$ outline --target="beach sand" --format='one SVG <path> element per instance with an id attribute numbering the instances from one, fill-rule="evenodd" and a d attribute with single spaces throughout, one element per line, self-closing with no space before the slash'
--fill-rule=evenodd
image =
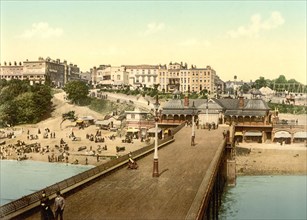
<path id="1" fill-rule="evenodd" d="M 305 143 L 298 144 L 286 145 L 282 146 L 276 143 L 269 144 L 247 143 L 240 143 L 236 150 L 236 167 L 238 175 L 307 175 L 307 148 Z"/>
<path id="2" fill-rule="evenodd" d="M 91 110 L 89 108 L 70 104 L 64 100 L 65 92 L 55 94 L 52 100 L 55 110 L 51 112 L 51 117 L 36 124 L 29 124 L 17 126 L 14 128 L 22 130 L 22 134 L 16 135 L 16 138 L 10 139 L 0 139 L 6 141 L 6 146 L 10 144 L 16 144 L 18 140 L 23 141 L 27 144 L 40 143 L 42 147 L 49 146 L 50 151 L 47 153 L 28 153 L 26 154 L 29 159 L 39 161 L 48 161 L 48 156 L 52 156 L 53 153 L 56 158 L 61 153 L 55 147 L 55 145 L 60 145 L 61 138 L 68 144 L 69 150 L 69 163 L 73 162 L 77 159 L 80 164 L 86 164 L 86 157 L 89 165 L 98 165 L 107 161 L 109 158 L 124 155 L 148 145 L 144 142 L 141 142 L 140 139 L 133 139 L 134 143 L 122 143 L 122 139 L 124 139 L 125 130 L 121 131 L 122 137 L 119 136 L 119 132 L 113 132 L 106 130 L 101 130 L 102 135 L 105 139 L 105 143 L 96 143 L 87 139 L 86 138 L 86 134 L 91 134 L 95 135 L 97 131 L 95 124 L 80 130 L 78 127 L 75 127 L 75 123 L 68 120 L 64 121 L 61 125 L 62 119 L 62 114 L 73 110 L 78 117 L 87 116 L 92 116 L 96 119 L 103 119 L 107 112 L 101 114 Z M 97 156 L 89 156 L 89 149 L 92 148 L 92 151 L 97 151 L 99 144 L 102 148 L 107 144 L 107 150 L 102 151 L 100 155 L 100 161 L 97 163 Z M 46 128 L 52 133 L 54 132 L 56 138 L 42 138 Z M 82 139 L 79 141 L 72 141 L 69 136 L 73 130 L 75 136 Z M 38 135 L 38 140 L 31 140 L 27 139 L 28 133 L 34 135 Z M 17 153 L 11 150 L 11 154 L 6 159 L 17 159 Z M 125 151 L 116 152 L 116 146 L 125 147 Z M 86 146 L 88 149 L 81 151 L 77 151 L 80 146 Z M 112 135 L 116 135 L 115 140 L 110 140 L 108 137 Z M 40 128 L 41 134 L 37 133 Z M 153 143 L 152 139 L 149 143 Z"/>

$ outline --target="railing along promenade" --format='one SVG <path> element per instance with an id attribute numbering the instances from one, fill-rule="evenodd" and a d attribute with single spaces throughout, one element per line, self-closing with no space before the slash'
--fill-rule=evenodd
<path id="1" fill-rule="evenodd" d="M 97 178 L 101 177 L 110 173 L 126 165 L 129 158 L 129 154 L 113 159 L 105 163 L 84 172 L 54 184 L 41 190 L 46 190 L 46 194 L 50 199 L 54 199 L 57 191 L 61 191 L 62 193 L 66 193 L 91 181 Z M 1 219 L 10 219 L 18 216 L 39 206 L 42 191 L 38 191 L 33 193 L 11 202 L 0 207 L 0 215 Z M 132 152 L 131 153 L 132 157 L 136 160 L 149 154 L 154 150 L 154 142 L 152 144 Z M 158 147 L 160 148 L 174 141 L 173 135 L 162 140 L 158 140 Z M 172 129 L 172 135 L 176 134 L 185 124 L 182 124 Z"/>

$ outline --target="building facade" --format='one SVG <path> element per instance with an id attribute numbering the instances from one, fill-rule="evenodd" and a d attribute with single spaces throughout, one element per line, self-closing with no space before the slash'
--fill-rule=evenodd
<path id="1" fill-rule="evenodd" d="M 217 76 L 215 70 L 208 66 L 205 68 L 198 68 L 193 64 L 189 69 L 186 63 L 185 64 L 181 63 L 170 63 L 168 66 L 167 71 L 163 72 L 160 72 L 159 78 L 160 86 L 160 90 L 164 90 L 166 92 L 172 92 L 176 90 L 176 89 L 183 93 L 190 92 L 194 92 L 198 93 L 201 91 L 206 90 L 210 93 L 216 92 L 219 84 L 221 84 L 221 80 Z M 217 79 L 219 80 L 217 85 Z"/>
<path id="2" fill-rule="evenodd" d="M 131 89 L 142 88 L 140 87 L 154 88 L 154 85 L 159 84 L 159 79 L 158 81 L 160 71 L 166 71 L 166 66 L 156 65 L 125 65 L 121 66 L 124 67 L 128 75 L 129 79 L 128 78 L 128 83 Z"/>
<path id="3" fill-rule="evenodd" d="M 22 63 L 20 62 L 18 66 L 16 61 L 12 66 L 11 62 L 8 63 L 4 62 L 4 65 L 1 65 L 0 70 L 0 79 L 4 79 L 8 80 L 15 79 L 25 80 L 29 80 L 31 84 L 37 83 L 42 84 L 49 82 L 52 86 L 57 87 L 63 87 L 67 81 L 74 80 L 79 80 L 80 76 L 79 75 L 80 69 L 77 65 L 69 64 L 65 61 L 61 63 L 60 59 L 54 60 L 50 59 L 49 57 L 45 59 L 40 56 L 37 61 L 29 61 L 27 60 Z"/>

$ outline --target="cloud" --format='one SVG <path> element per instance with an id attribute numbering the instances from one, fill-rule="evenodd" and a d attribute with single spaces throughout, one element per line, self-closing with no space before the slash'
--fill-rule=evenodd
<path id="1" fill-rule="evenodd" d="M 31 28 L 27 30 L 25 30 L 22 34 L 18 36 L 18 38 L 29 39 L 37 38 L 41 39 L 56 38 L 60 37 L 63 33 L 63 30 L 60 28 L 56 28 L 50 27 L 48 23 L 44 22 L 41 22 L 37 23 L 33 23 Z"/>
<path id="2" fill-rule="evenodd" d="M 163 23 L 159 23 L 153 22 L 148 24 L 147 23 L 147 28 L 142 34 L 146 36 L 149 35 L 155 34 L 155 33 L 159 32 L 165 28 L 165 24 Z"/>
<path id="3" fill-rule="evenodd" d="M 241 26 L 235 30 L 228 31 L 227 33 L 227 37 L 233 38 L 237 38 L 242 36 L 253 37 L 258 37 L 260 32 L 266 30 L 270 30 L 276 28 L 284 24 L 284 19 L 281 14 L 280 12 L 274 11 L 267 20 L 262 20 L 261 15 L 257 14 L 251 16 L 250 22 L 251 23 L 246 26 Z"/>
<path id="4" fill-rule="evenodd" d="M 186 40 L 179 43 L 179 46 L 203 46 L 207 47 L 211 45 L 211 43 L 210 42 L 206 40 L 202 41 L 200 41 L 194 38 L 189 38 L 191 39 L 186 39 Z"/>

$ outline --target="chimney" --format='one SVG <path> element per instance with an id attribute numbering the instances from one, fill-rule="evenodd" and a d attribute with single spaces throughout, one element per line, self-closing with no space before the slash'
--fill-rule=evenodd
<path id="1" fill-rule="evenodd" d="M 189 107 L 189 97 L 186 95 L 184 98 L 184 107 Z"/>
<path id="2" fill-rule="evenodd" d="M 239 108 L 242 109 L 244 108 L 244 97 L 243 96 L 239 96 Z"/>

